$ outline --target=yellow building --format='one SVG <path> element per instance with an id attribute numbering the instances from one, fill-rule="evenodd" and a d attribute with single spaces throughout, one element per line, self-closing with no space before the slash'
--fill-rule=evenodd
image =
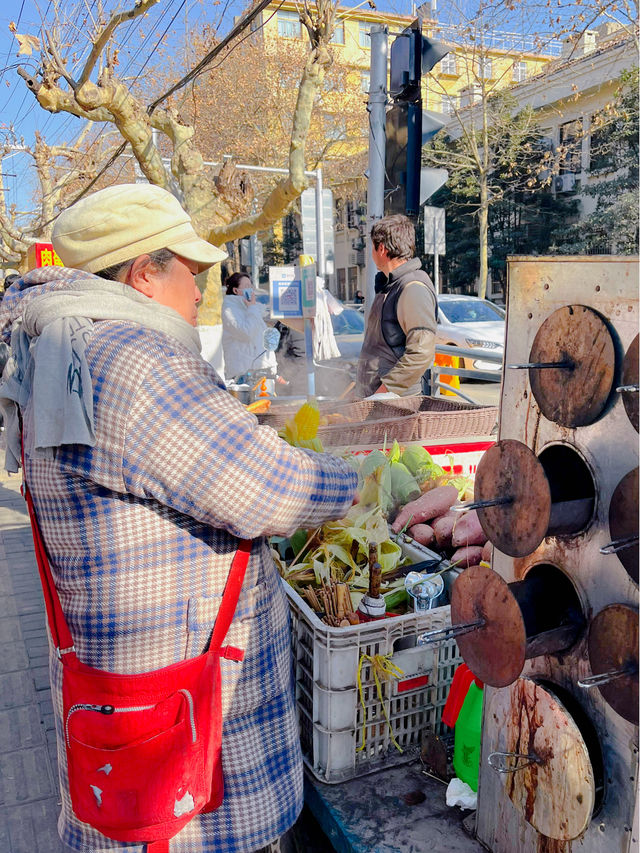
<path id="1" fill-rule="evenodd" d="M 335 229 L 336 273 L 329 285 L 342 299 L 351 299 L 356 289 L 364 288 L 364 213 L 362 189 L 356 190 L 355 182 L 364 172 L 368 147 L 367 96 L 369 88 L 370 48 L 370 31 L 373 26 L 383 24 L 389 28 L 389 43 L 415 20 L 415 16 L 376 12 L 363 3 L 357 8 L 338 7 L 332 44 L 335 68 L 342 71 L 341 79 L 333 70 L 328 73 L 320 105 L 326 138 L 331 142 L 323 161 L 329 169 L 327 184 L 334 189 L 337 203 Z M 519 84 L 539 74 L 560 50 L 560 45 L 550 45 L 542 55 L 533 40 L 514 33 L 473 33 L 467 28 L 444 27 L 432 19 L 423 17 L 423 34 L 451 45 L 450 53 L 423 80 L 423 108 L 451 115 L 458 109 L 470 106 L 484 92 Z M 288 42 L 306 43 L 307 35 L 300 21 L 298 5 L 291 0 L 285 0 L 281 5 L 267 7 L 253 23 L 253 29 L 266 48 Z M 359 175 L 332 177 L 331 163 L 359 156 L 353 163 Z"/>
<path id="2" fill-rule="evenodd" d="M 537 75 L 560 51 L 560 43 L 549 43 L 544 46 L 544 53 L 537 49 L 535 39 L 513 33 L 484 33 L 478 38 L 466 28 L 443 26 L 434 20 L 423 19 L 423 34 L 451 45 L 451 51 L 423 81 L 423 108 L 450 113 L 456 105 L 462 106 L 473 98 L 473 90 L 484 80 L 501 87 L 524 82 L 527 78 Z M 367 94 L 369 83 L 370 49 L 369 34 L 372 26 L 383 24 L 389 27 L 390 41 L 415 20 L 414 16 L 381 13 L 370 9 L 339 7 L 336 16 L 336 25 L 332 43 L 335 61 L 349 68 L 351 84 Z M 306 37 L 299 19 L 298 5 L 290 0 L 285 0 L 274 13 L 270 6 L 262 14 L 262 20 L 254 26 L 261 26 L 265 42 L 277 39 L 299 40 Z"/>

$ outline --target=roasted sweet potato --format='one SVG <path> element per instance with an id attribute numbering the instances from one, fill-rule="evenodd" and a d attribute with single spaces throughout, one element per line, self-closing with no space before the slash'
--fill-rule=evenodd
<path id="1" fill-rule="evenodd" d="M 457 520 L 458 513 L 449 512 L 432 521 L 432 525 L 436 542 L 439 548 L 443 549 L 451 546 L 451 538 L 454 525 Z"/>
<path id="2" fill-rule="evenodd" d="M 453 547 L 457 547 L 471 545 L 482 545 L 486 542 L 487 538 L 480 523 L 477 512 L 474 509 L 459 516 L 454 525 L 452 533 L 451 543 Z"/>
<path id="3" fill-rule="evenodd" d="M 408 528 L 407 532 L 414 540 L 423 545 L 428 546 L 434 541 L 434 532 L 432 527 L 427 524 L 421 523 Z"/>
<path id="4" fill-rule="evenodd" d="M 398 533 L 408 522 L 412 525 L 424 522 L 446 513 L 456 501 L 458 496 L 458 491 L 455 486 L 445 485 L 424 493 L 420 497 L 406 505 L 400 512 L 392 524 L 392 530 Z"/>
<path id="5" fill-rule="evenodd" d="M 482 556 L 482 547 L 478 545 L 471 545 L 473 546 L 462 547 L 457 549 L 450 558 L 451 564 L 461 568 L 465 568 L 479 564 Z"/>

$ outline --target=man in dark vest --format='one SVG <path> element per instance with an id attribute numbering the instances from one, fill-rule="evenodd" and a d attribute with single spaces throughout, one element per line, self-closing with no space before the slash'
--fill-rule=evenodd
<path id="1" fill-rule="evenodd" d="M 403 215 L 392 215 L 383 218 L 373 225 L 371 232 L 373 260 L 379 271 L 375 280 L 375 298 L 369 312 L 358 368 L 356 393 L 360 398 L 388 391 L 404 396 L 422 393 L 421 378 L 434 361 L 437 306 L 435 289 L 428 275 L 422 270 L 420 260 L 413 257 L 415 249 L 415 232 L 411 221 Z"/>

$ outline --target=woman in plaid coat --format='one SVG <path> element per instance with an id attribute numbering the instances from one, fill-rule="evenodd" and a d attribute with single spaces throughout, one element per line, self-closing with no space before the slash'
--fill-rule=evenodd
<path id="1" fill-rule="evenodd" d="M 11 287 L 0 307 L 0 322 L 5 333 L 13 327 L 14 356 L 19 366 L 17 333 L 26 334 L 30 364 L 13 374 L 19 390 L 3 384 L 0 390 L 10 422 L 11 399 L 22 407 L 26 471 L 59 595 L 79 659 L 96 668 L 127 674 L 153 670 L 201 653 L 207 645 L 238 539 L 254 539 L 243 588 L 227 643 L 245 649 L 244 663 L 222 659 L 224 804 L 215 812 L 194 817 L 170 842 L 171 853 L 231 853 L 259 850 L 274 841 L 294 823 L 302 805 L 302 768 L 291 678 L 288 609 L 266 536 L 291 533 L 345 515 L 354 498 L 356 477 L 347 464 L 327 454 L 314 454 L 288 446 L 227 393 L 214 370 L 200 356 L 194 327 L 199 293 L 192 277 L 222 254 L 183 228 L 176 239 L 177 202 L 157 187 L 136 185 L 103 189 L 61 214 L 54 232 L 54 247 L 69 269 L 54 267 L 35 269 Z M 69 796 L 63 733 L 60 660 L 50 655 L 50 672 L 57 730 L 62 806 L 58 830 L 71 850 L 144 852 L 144 846 L 110 840 L 74 816 Z M 131 309 L 113 308 L 114 292 L 119 302 L 130 299 Z M 152 208 L 153 215 L 143 215 L 140 205 Z M 104 242 L 96 248 L 96 228 Z"/>

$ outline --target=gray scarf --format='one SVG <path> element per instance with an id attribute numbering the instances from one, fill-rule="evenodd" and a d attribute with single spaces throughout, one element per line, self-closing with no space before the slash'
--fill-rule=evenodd
<path id="1" fill-rule="evenodd" d="M 12 355 L 0 384 L 0 402 L 4 415 L 7 440 L 6 470 L 17 472 L 20 455 L 18 409 L 24 408 L 29 399 L 33 397 L 34 450 L 50 456 L 54 448 L 67 444 L 95 445 L 93 414 L 93 389 L 85 354 L 86 344 L 92 333 L 94 321 L 117 320 L 132 322 L 175 339 L 192 353 L 200 354 L 199 333 L 175 311 L 152 300 L 125 284 L 93 277 L 65 283 L 64 289 L 43 293 L 25 305 L 22 321 L 17 323 L 12 331 Z"/>

